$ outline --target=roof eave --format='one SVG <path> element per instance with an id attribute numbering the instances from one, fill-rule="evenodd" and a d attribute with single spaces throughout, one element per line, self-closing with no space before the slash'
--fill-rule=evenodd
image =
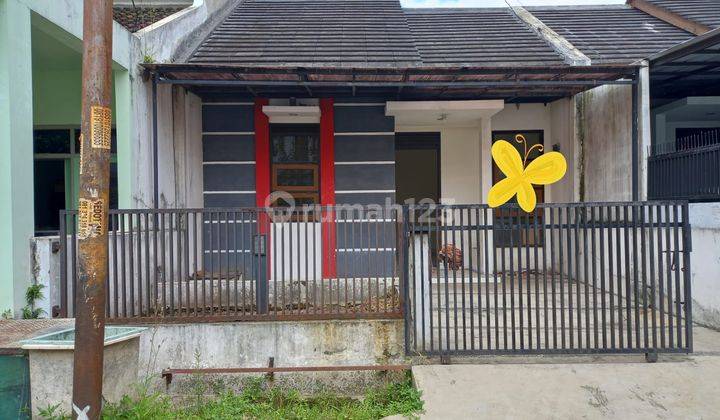
<path id="1" fill-rule="evenodd" d="M 717 44 L 720 43 L 720 28 L 718 28 L 692 39 L 655 54 L 648 59 L 651 65 L 660 65 L 683 57 Z"/>

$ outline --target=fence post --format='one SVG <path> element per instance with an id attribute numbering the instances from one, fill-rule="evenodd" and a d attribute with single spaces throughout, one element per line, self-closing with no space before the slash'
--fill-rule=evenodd
<path id="1" fill-rule="evenodd" d="M 268 314 L 269 311 L 268 304 L 269 299 L 267 253 L 266 247 L 267 243 L 267 234 L 258 234 L 254 236 L 253 247 L 256 260 L 256 302 L 258 314 Z"/>
<path id="2" fill-rule="evenodd" d="M 692 251 L 692 237 L 691 226 L 689 220 L 689 204 L 686 200 L 682 206 L 683 220 L 683 269 L 684 291 L 685 302 L 686 340 L 686 345 L 688 353 L 693 353 L 692 303 L 691 284 L 692 275 L 691 270 L 691 261 L 690 254 Z"/>
<path id="3" fill-rule="evenodd" d="M 66 232 L 67 214 L 65 210 L 61 210 L 60 213 L 59 235 L 60 243 L 60 295 L 60 305 L 59 318 L 68 318 L 68 310 L 67 283 L 68 279 L 67 272 L 67 236 Z"/>

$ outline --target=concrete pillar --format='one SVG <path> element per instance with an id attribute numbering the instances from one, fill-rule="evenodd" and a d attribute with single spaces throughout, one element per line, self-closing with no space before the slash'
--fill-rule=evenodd
<path id="1" fill-rule="evenodd" d="M 33 174 L 33 112 L 32 87 L 31 12 L 26 6 L 15 0 L 0 0 L 0 276 L 0 313 L 11 308 L 17 313 L 24 304 L 24 294 L 31 281 L 30 242 L 34 234 Z"/>
<path id="2" fill-rule="evenodd" d="M 415 233 L 413 236 L 413 241 L 411 250 L 412 254 L 409 271 L 412 277 L 410 284 L 413 306 L 412 314 L 414 325 L 413 332 L 418 349 L 426 349 L 430 347 L 430 321 L 432 315 L 430 309 L 430 296 L 432 285 L 430 252 L 429 241 L 429 235 L 422 233 Z"/>
<path id="3" fill-rule="evenodd" d="M 487 203 L 487 197 L 489 192 L 493 185 L 492 172 L 492 158 L 491 154 L 492 142 L 492 134 L 491 117 L 481 119 L 481 133 L 480 138 L 481 144 L 480 148 L 481 152 L 480 157 L 481 179 L 481 198 L 480 203 Z M 489 277 L 495 271 L 494 264 L 492 257 L 494 251 L 493 234 L 489 231 L 488 240 L 488 250 L 485 252 L 481 252 L 482 261 L 478 261 L 480 273 L 485 271 L 486 264 L 489 272 L 484 274 Z M 493 222 L 492 214 L 493 212 L 489 210 L 486 217 L 481 214 L 479 222 L 491 226 Z M 487 264 L 484 260 L 485 256 L 488 256 Z"/>
<path id="4" fill-rule="evenodd" d="M 639 198 L 642 202 L 647 200 L 648 170 L 648 165 L 649 149 L 651 145 L 651 127 L 650 96 L 650 82 L 649 67 L 647 62 L 643 62 L 643 66 L 640 70 L 639 75 L 639 82 L 638 123 L 639 137 L 638 135 L 639 147 Z"/>

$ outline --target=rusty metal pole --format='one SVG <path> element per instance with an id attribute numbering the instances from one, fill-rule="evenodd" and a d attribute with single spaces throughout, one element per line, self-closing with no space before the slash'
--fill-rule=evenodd
<path id="1" fill-rule="evenodd" d="M 108 261 L 108 215 L 112 112 L 110 108 L 112 79 L 111 65 L 112 49 L 112 0 L 84 0 L 82 91 L 82 103 L 80 181 L 78 209 L 78 252 L 77 307 L 75 325 L 75 339 L 73 385 L 73 416 L 77 418 L 86 415 L 91 419 L 99 418 L 101 410 L 105 313 L 105 289 Z"/>

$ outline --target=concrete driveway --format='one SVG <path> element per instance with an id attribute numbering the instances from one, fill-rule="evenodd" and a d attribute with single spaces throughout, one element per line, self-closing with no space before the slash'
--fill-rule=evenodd
<path id="1" fill-rule="evenodd" d="M 542 357 L 512 358 L 508 357 L 476 358 L 472 360 L 453 359 L 453 365 L 426 365 L 412 367 L 417 386 L 422 391 L 426 411 L 423 418 L 434 419 L 464 419 L 471 418 L 518 419 L 720 419 L 720 333 L 697 327 L 694 331 L 695 353 L 690 356 L 660 356 L 659 363 L 647 364 L 642 356 Z"/>

